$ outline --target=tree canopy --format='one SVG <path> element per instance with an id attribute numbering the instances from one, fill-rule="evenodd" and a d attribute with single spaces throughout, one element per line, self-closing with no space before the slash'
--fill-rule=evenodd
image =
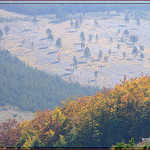
<path id="1" fill-rule="evenodd" d="M 125 75 L 123 80 L 120 80 L 122 84 L 118 84 L 112 89 L 104 89 L 100 92 L 90 96 L 76 97 L 75 101 L 70 98 L 66 101 L 63 101 L 61 107 L 56 107 L 54 110 L 38 111 L 35 113 L 35 117 L 30 121 L 21 122 L 15 127 L 9 125 L 10 123 L 14 125 L 16 124 L 10 121 L 4 124 L 10 127 L 8 130 L 1 130 L 3 126 L 0 126 L 0 135 L 3 134 L 3 138 L 0 136 L 0 143 L 2 147 L 11 147 L 13 142 L 14 147 L 30 148 L 47 147 L 53 147 L 57 148 L 68 147 L 110 147 L 118 142 L 122 142 L 122 139 L 126 143 L 131 139 L 130 145 L 132 148 L 135 143 L 139 142 L 139 136 L 148 137 L 150 132 L 150 117 L 149 119 L 150 111 L 149 107 L 150 103 L 150 77 L 148 76 L 128 80 Z M 117 144 L 116 147 L 127 146 L 123 144 Z M 9 143 L 8 142 L 7 137 L 11 137 L 9 136 L 13 135 Z"/>

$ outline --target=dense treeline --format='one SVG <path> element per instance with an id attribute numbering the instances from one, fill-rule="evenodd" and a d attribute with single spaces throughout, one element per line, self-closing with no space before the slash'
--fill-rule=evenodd
<path id="1" fill-rule="evenodd" d="M 126 10 L 148 10 L 150 9 L 150 5 L 148 4 L 116 4 L 94 4 L 57 4 L 30 4 L 29 2 L 26 4 L 2 4 L 0 5 L 0 9 L 4 9 L 8 11 L 11 11 L 23 14 L 30 15 L 38 15 L 51 14 L 55 14 L 56 16 L 61 18 L 63 14 L 70 14 L 83 13 L 105 11 L 111 11 L 116 10 L 114 11 L 120 12 Z"/>
<path id="2" fill-rule="evenodd" d="M 10 121 L 7 123 L 1 125 L 0 141 L 0 145 L 3 146 L 30 147 L 83 147 L 87 147 L 94 146 L 92 147 L 112 146 L 112 145 L 122 141 L 127 142 L 133 137 L 136 143 L 139 141 L 139 137 L 149 137 L 150 129 L 150 76 L 138 78 L 132 79 L 130 81 L 126 80 L 126 76 L 120 85 L 117 84 L 113 89 L 109 90 L 105 90 L 94 95 L 86 97 L 78 98 L 77 96 L 75 100 L 70 99 L 66 102 L 62 102 L 62 106 L 55 109 L 51 111 L 49 110 L 45 111 L 37 111 L 33 120 L 24 122 L 17 124 L 16 128 L 12 128 L 8 130 L 9 124 L 15 125 L 15 121 Z M 9 141 L 8 144 L 8 138 L 11 137 Z M 134 143 L 133 139 L 130 143 Z"/>
<path id="3" fill-rule="evenodd" d="M 99 90 L 98 89 L 89 87 L 84 87 L 82 86 L 78 83 L 69 83 L 65 81 L 61 78 L 55 75 L 50 75 L 44 72 L 32 68 L 27 66 L 17 58 L 12 56 L 11 56 L 9 52 L 5 50 L 0 50 L 0 100 L 1 104 L 0 105 L 11 105 L 18 106 L 20 109 L 25 110 L 33 111 L 34 112 L 39 109 L 51 109 L 55 108 L 55 106 L 60 104 L 60 101 L 64 100 L 69 97 L 79 95 L 79 96 L 84 95 L 89 95 L 95 91 Z"/>

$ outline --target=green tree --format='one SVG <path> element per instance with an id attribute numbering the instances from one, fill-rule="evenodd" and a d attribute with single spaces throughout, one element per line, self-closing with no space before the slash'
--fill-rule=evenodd
<path id="1" fill-rule="evenodd" d="M 84 49 L 85 47 L 85 43 L 83 41 L 81 44 L 81 48 Z"/>
<path id="2" fill-rule="evenodd" d="M 90 56 L 90 50 L 87 46 L 84 51 L 84 55 L 86 58 L 86 63 L 87 61 L 87 60 Z"/>
<path id="3" fill-rule="evenodd" d="M 113 40 L 111 36 L 110 39 L 110 45 L 113 41 Z"/>
<path id="4" fill-rule="evenodd" d="M 108 56 L 105 56 L 104 59 L 104 63 L 108 62 Z"/>
<path id="5" fill-rule="evenodd" d="M 31 47 L 32 51 L 34 47 L 34 43 L 32 42 Z"/>
<path id="6" fill-rule="evenodd" d="M 67 18 L 66 17 L 66 12 L 61 8 L 60 8 L 56 11 L 55 16 L 56 14 L 56 18 L 63 19 Z"/>
<path id="7" fill-rule="evenodd" d="M 78 19 L 76 19 L 75 24 L 75 26 L 76 30 L 80 28 L 80 23 Z"/>
<path id="8" fill-rule="evenodd" d="M 85 42 L 85 35 L 83 31 L 80 33 L 81 42 Z"/>
<path id="9" fill-rule="evenodd" d="M 117 144 L 112 148 L 115 149 L 134 149 L 134 143 L 135 145 L 134 138 L 131 138 L 131 141 L 130 139 L 129 144 L 125 144 L 124 141 L 120 143 L 118 141 Z"/>
<path id="10" fill-rule="evenodd" d="M 91 34 L 89 34 L 89 42 L 91 42 L 93 38 L 93 35 Z"/>
<path id="11" fill-rule="evenodd" d="M 46 32 L 47 35 L 52 34 L 52 30 L 51 29 L 47 29 Z"/>
<path id="12" fill-rule="evenodd" d="M 127 37 L 128 39 L 129 33 L 127 29 L 125 31 L 124 29 L 123 35 L 125 36 L 125 40 L 126 42 Z"/>
<path id="13" fill-rule="evenodd" d="M 102 51 L 100 49 L 99 52 L 98 56 L 99 60 L 102 58 Z"/>
<path id="14" fill-rule="evenodd" d="M 117 47 L 119 50 L 120 48 L 120 44 L 118 42 Z"/>
<path id="15" fill-rule="evenodd" d="M 137 42 L 138 42 L 138 36 L 132 35 L 130 36 L 130 40 L 132 43 L 132 45 Z"/>
<path id="16" fill-rule="evenodd" d="M 74 25 L 74 23 L 72 19 L 71 18 L 70 25 L 72 28 Z"/>
<path id="17" fill-rule="evenodd" d="M 9 32 L 9 27 L 7 25 L 4 27 L 4 31 L 7 36 Z"/>
<path id="18" fill-rule="evenodd" d="M 95 80 L 96 80 L 98 75 L 98 71 L 95 71 Z"/>
<path id="19" fill-rule="evenodd" d="M 36 16 L 34 16 L 32 21 L 34 24 L 35 26 L 38 21 Z"/>
<path id="20" fill-rule="evenodd" d="M 134 49 L 132 51 L 132 55 L 137 55 L 139 52 L 137 48 L 135 46 Z"/>
<path id="21" fill-rule="evenodd" d="M 98 36 L 97 33 L 95 37 L 97 43 L 98 40 Z"/>
<path id="22" fill-rule="evenodd" d="M 109 49 L 108 53 L 110 56 L 111 52 L 111 49 Z"/>
<path id="23" fill-rule="evenodd" d="M 122 35 L 121 40 L 121 42 L 124 42 L 124 39 Z"/>
<path id="24" fill-rule="evenodd" d="M 136 23 L 139 27 L 140 23 L 140 18 L 137 18 L 136 21 Z"/>
<path id="25" fill-rule="evenodd" d="M 62 46 L 62 41 L 61 43 L 62 39 L 61 38 L 57 38 L 56 42 L 56 46 L 57 48 L 61 48 Z"/>
<path id="26" fill-rule="evenodd" d="M 73 66 L 76 70 L 77 68 L 77 66 L 78 62 L 76 56 L 74 56 L 73 59 Z"/>
<path id="27" fill-rule="evenodd" d="M 0 28 L 0 42 L 2 40 L 3 34 L 3 32 Z"/>
<path id="28" fill-rule="evenodd" d="M 142 59 L 144 58 L 144 54 L 142 52 L 140 55 L 141 60 Z"/>
<path id="29" fill-rule="evenodd" d="M 144 46 L 142 44 L 140 47 L 141 52 L 142 51 L 144 51 Z"/>
<path id="30" fill-rule="evenodd" d="M 123 51 L 123 57 L 125 60 L 126 55 L 125 51 L 124 53 Z"/>
<path id="31" fill-rule="evenodd" d="M 79 17 L 80 24 L 84 23 L 83 22 L 83 16 L 81 14 Z"/>
<path id="32" fill-rule="evenodd" d="M 96 19 L 94 22 L 94 24 L 97 28 L 98 24 L 98 23 Z"/>
<path id="33" fill-rule="evenodd" d="M 48 35 L 48 39 L 50 42 L 50 47 L 53 41 L 54 41 L 54 37 L 53 37 L 52 33 L 49 33 Z"/>
<path id="34" fill-rule="evenodd" d="M 126 23 L 126 25 L 129 21 L 129 16 L 130 15 L 126 14 L 124 20 Z"/>

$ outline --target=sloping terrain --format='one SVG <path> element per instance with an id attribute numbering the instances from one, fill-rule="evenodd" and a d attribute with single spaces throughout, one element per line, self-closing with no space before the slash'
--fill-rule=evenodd
<path id="1" fill-rule="evenodd" d="M 149 50 L 150 46 L 149 41 L 149 34 L 150 28 L 148 19 L 140 19 L 140 23 L 141 24 L 137 25 L 134 14 L 129 14 L 130 21 L 127 23 L 124 21 L 125 13 L 117 13 L 113 12 L 109 14 L 105 12 L 101 12 L 97 13 L 88 13 L 83 16 L 83 22 L 79 29 L 70 26 L 70 20 L 66 21 L 61 21 L 56 18 L 53 15 L 37 16 L 37 22 L 33 22 L 33 17 L 20 15 L 20 17 L 14 18 L 14 20 L 10 22 L 4 21 L 0 24 L 0 28 L 3 29 L 7 24 L 10 30 L 7 36 L 4 35 L 1 42 L 1 46 L 9 50 L 12 54 L 16 56 L 21 60 L 33 67 L 43 70 L 50 74 L 56 74 L 62 77 L 67 81 L 77 81 L 83 85 L 87 85 L 98 86 L 101 88 L 106 87 L 113 87 L 117 83 L 119 83 L 119 78 L 123 78 L 126 73 L 128 79 L 129 78 L 143 75 L 147 75 L 149 73 L 150 63 L 150 55 Z M 83 31 L 85 34 L 85 47 L 89 47 L 91 56 L 88 58 L 87 63 L 84 54 L 84 50 L 81 45 L 80 33 Z M 50 42 L 47 38 L 46 31 L 48 28 L 52 30 L 52 33 L 54 37 L 54 41 Z M 130 35 L 134 35 L 138 36 L 138 42 L 135 42 L 132 46 L 130 39 Z M 60 49 L 55 46 L 57 38 L 62 38 L 62 46 Z M 6 14 L 1 17 L 9 18 L 15 15 L 15 13 L 11 13 L 9 12 L 5 13 L 1 10 L 3 14 Z M 77 69 L 74 69 L 73 64 L 73 57 L 76 56 L 78 62 Z M 135 46 L 137 47 L 138 51 L 138 55 L 132 55 L 132 51 Z M 124 32 L 127 28 L 129 34 L 125 42 L 125 37 Z M 102 51 L 102 56 L 101 60 L 98 60 L 99 49 Z M 93 34 L 93 40 L 89 43 L 89 34 Z M 144 51 L 140 50 L 140 45 L 144 45 Z M 95 80 L 95 71 L 99 72 Z M 144 58 L 141 59 L 140 54 L 144 54 Z M 95 37 L 97 33 L 98 37 L 97 43 Z M 98 24 L 99 25 L 95 26 L 95 18 Z M 61 59 L 58 63 L 58 55 L 59 55 Z M 125 51 L 125 57 L 122 55 Z M 124 40 L 120 41 L 123 36 Z M 80 15 L 76 15 L 77 19 Z M 110 38 L 112 38 L 112 42 L 110 42 Z M 104 61 L 106 57 L 108 61 Z M 73 19 L 74 24 L 76 19 Z M 120 47 L 117 46 L 119 43 Z M 149 16 L 149 13 L 146 14 Z M 111 52 L 109 53 L 110 48 Z"/>
<path id="2" fill-rule="evenodd" d="M 59 77 L 55 75 L 50 75 L 46 73 L 30 67 L 26 65 L 22 62 L 16 57 L 11 56 L 9 52 L 5 50 L 0 50 L 0 68 L 1 72 L 0 77 L 0 98 L 1 106 L 8 105 L 16 106 L 20 108 L 22 110 L 26 110 L 34 112 L 40 109 L 54 109 L 56 105 L 57 106 L 60 105 L 60 101 L 62 101 L 73 96 L 90 95 L 90 93 L 94 93 L 99 89 L 88 87 L 84 87 L 82 86 L 78 83 L 69 83 L 65 81 Z"/>

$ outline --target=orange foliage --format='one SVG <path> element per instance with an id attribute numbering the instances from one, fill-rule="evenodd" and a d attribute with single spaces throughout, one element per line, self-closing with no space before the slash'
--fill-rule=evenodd
<path id="1" fill-rule="evenodd" d="M 112 89 L 107 89 L 109 90 L 104 89 L 100 92 L 88 97 L 84 96 L 82 98 L 76 97 L 75 100 L 69 99 L 65 102 L 62 102 L 62 106 L 55 109 L 51 111 L 49 110 L 36 112 L 33 120 L 20 123 L 17 128 L 21 129 L 21 137 L 27 138 L 27 142 L 23 145 L 31 145 L 34 143 L 33 141 L 37 140 L 40 146 L 47 146 L 47 145 L 51 146 L 67 143 L 66 141 L 69 135 L 74 131 L 79 140 L 80 139 L 82 144 L 84 140 L 81 140 L 85 138 L 85 140 L 89 138 L 89 141 L 95 138 L 99 138 L 102 133 L 106 132 L 105 127 L 109 126 L 109 121 L 116 116 L 120 122 L 124 117 L 126 119 L 130 118 L 130 123 L 133 123 L 137 121 L 138 114 L 146 114 L 146 110 L 148 109 L 146 104 L 149 100 L 150 96 L 150 77 L 146 76 L 147 77 L 142 77 L 138 79 L 137 78 L 130 80 L 132 81 L 127 80 L 125 75 L 124 79 L 120 85 L 118 84 Z M 13 142 L 8 144 L 10 145 L 14 143 Z M 5 135 L 9 137 L 8 133 Z M 2 138 L 0 142 L 3 143 Z"/>

